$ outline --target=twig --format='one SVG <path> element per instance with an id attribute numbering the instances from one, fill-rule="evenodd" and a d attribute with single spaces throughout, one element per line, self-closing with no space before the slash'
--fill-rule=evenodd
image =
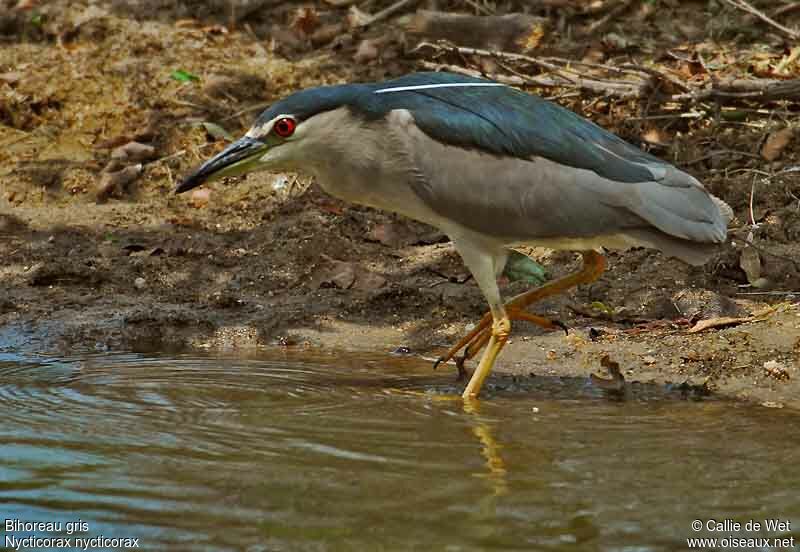
<path id="1" fill-rule="evenodd" d="M 415 4 L 419 0 L 398 0 L 398 1 L 362 22 L 357 26 L 360 28 L 365 28 L 370 25 L 387 18 L 397 12 L 410 5 Z"/>
<path id="2" fill-rule="evenodd" d="M 670 119 L 678 119 L 682 118 L 689 119 L 697 119 L 706 116 L 706 113 L 701 111 L 689 111 L 680 113 L 640 116 L 626 117 L 626 120 L 631 121 L 661 120 Z"/>
<path id="3" fill-rule="evenodd" d="M 793 11 L 800 10 L 800 2 L 795 2 L 783 6 L 777 9 L 772 13 L 772 17 L 775 18 L 783 16 Z"/>
<path id="4" fill-rule="evenodd" d="M 603 69 L 610 72 L 620 74 L 640 74 L 647 71 L 642 70 L 640 66 L 633 65 L 631 69 L 623 68 L 626 66 L 618 67 L 602 63 L 588 62 L 580 60 L 573 60 L 552 56 L 550 56 L 543 59 L 571 66 L 579 66 L 593 68 Z"/>
<path id="5" fill-rule="evenodd" d="M 242 4 L 237 11 L 235 3 L 232 3 L 232 8 L 230 16 L 230 20 L 233 26 L 240 21 L 246 20 L 249 16 L 257 11 L 265 10 L 265 8 L 280 4 L 281 0 L 256 0 L 246 3 L 239 3 L 237 4 Z"/>
<path id="6" fill-rule="evenodd" d="M 478 70 L 470 69 L 457 65 L 436 63 L 424 60 L 420 62 L 422 68 L 433 71 L 443 71 L 455 73 L 477 78 L 485 77 L 500 83 L 515 86 L 521 86 L 526 84 L 526 79 L 497 74 L 485 74 Z"/>
<path id="7" fill-rule="evenodd" d="M 163 157 L 144 163 L 144 166 L 151 166 L 157 164 L 176 158 L 180 157 L 188 153 L 188 149 L 183 149 Z M 208 143 L 200 145 L 195 148 L 197 150 L 203 149 L 213 145 L 217 144 L 217 142 L 208 142 Z"/>
<path id="8" fill-rule="evenodd" d="M 749 13 L 753 15 L 782 32 L 794 40 L 800 39 L 800 33 L 783 25 L 780 24 L 765 14 L 754 7 L 745 0 L 723 0 L 728 4 L 734 7 Z"/>
<path id="9" fill-rule="evenodd" d="M 591 24 L 588 28 L 586 33 L 591 34 L 606 26 L 608 22 L 628 9 L 633 2 L 632 0 L 623 0 L 620 4 L 611 9 L 605 16 Z"/>
<path id="10" fill-rule="evenodd" d="M 644 73 L 670 83 L 677 87 L 684 92 L 691 90 L 689 86 L 679 79 L 674 76 L 652 67 L 649 67 L 636 64 L 626 64 L 621 66 L 621 69 L 633 69 Z"/>
<path id="11" fill-rule="evenodd" d="M 794 296 L 798 295 L 798 291 L 761 291 L 757 292 L 737 292 L 736 295 L 771 295 L 790 296 Z"/>
<path id="12" fill-rule="evenodd" d="M 783 81 L 771 79 L 735 79 L 730 81 L 713 83 L 711 87 L 670 96 L 666 99 L 678 102 L 712 100 L 721 101 L 731 99 L 745 99 L 765 101 L 784 100 L 795 100 L 800 99 L 800 79 Z"/>
<path id="13" fill-rule="evenodd" d="M 462 0 L 467 4 L 474 8 L 477 11 L 486 15 L 491 16 L 496 15 L 494 11 L 488 9 L 477 2 L 473 0 Z"/>
<path id="14" fill-rule="evenodd" d="M 220 120 L 220 122 L 224 122 L 236 118 L 240 116 L 251 112 L 265 109 L 271 105 L 271 103 L 261 103 L 243 109 L 231 115 Z"/>
<path id="15" fill-rule="evenodd" d="M 530 63 L 538 67 L 552 72 L 550 76 L 530 76 L 515 72 L 522 82 L 517 81 L 509 84 L 519 85 L 524 83 L 535 86 L 546 87 L 578 88 L 591 91 L 598 94 L 619 97 L 625 99 L 637 98 L 643 96 L 644 90 L 649 86 L 647 82 L 619 81 L 582 77 L 575 71 L 562 68 L 548 61 L 517 53 L 456 46 L 449 47 L 422 41 L 414 51 L 426 48 L 431 48 L 437 51 L 450 51 L 463 55 L 470 55 L 488 57 L 501 61 L 513 61 Z M 575 77 L 563 75 L 564 71 L 571 73 L 575 73 Z"/>
<path id="16" fill-rule="evenodd" d="M 422 42 L 412 51 L 416 52 L 428 48 L 438 52 L 452 52 L 462 56 L 477 56 L 488 57 L 503 62 L 528 63 L 550 73 L 549 75 L 527 75 L 519 71 L 513 71 L 517 78 L 511 79 L 496 74 L 492 78 L 501 82 L 518 86 L 524 84 L 541 87 L 572 88 L 587 91 L 594 94 L 629 99 L 645 98 L 648 94 L 662 102 L 688 103 L 693 104 L 712 100 L 719 104 L 737 100 L 768 102 L 781 100 L 800 101 L 800 79 L 785 80 L 771 79 L 734 79 L 711 83 L 707 88 L 694 88 L 674 77 L 656 69 L 630 64 L 617 68 L 551 57 L 541 58 L 510 52 L 466 47 L 427 42 Z M 642 81 L 626 80 L 612 80 L 583 73 L 558 64 L 590 67 L 597 66 L 608 71 L 635 73 L 643 75 Z M 660 78 L 685 91 L 676 94 L 668 95 L 659 94 L 656 87 Z M 480 76 L 480 73 L 457 70 L 455 66 L 448 65 L 448 70 Z M 644 78 L 644 74 L 656 78 Z"/>
<path id="17" fill-rule="evenodd" d="M 743 157 L 750 157 L 758 159 L 762 158 L 758 155 L 748 152 L 726 149 L 716 150 L 712 151 L 707 154 L 689 161 L 682 162 L 681 164 L 686 166 L 693 165 L 711 158 L 723 155 L 727 155 Z"/>

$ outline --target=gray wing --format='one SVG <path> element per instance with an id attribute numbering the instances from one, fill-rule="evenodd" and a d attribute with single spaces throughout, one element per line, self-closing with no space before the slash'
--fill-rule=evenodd
<path id="1" fill-rule="evenodd" d="M 564 165 L 591 170 L 607 178 L 621 182 L 643 182 L 653 178 L 648 167 L 661 165 L 665 163 L 635 147 L 590 121 L 554 103 L 507 86 L 454 86 L 460 83 L 497 84 L 487 80 L 441 72 L 413 74 L 370 87 L 377 92 L 357 95 L 350 105 L 367 118 L 382 119 L 392 110 L 405 109 L 412 113 L 418 127 L 429 136 L 441 143 L 524 159 L 543 157 Z M 400 91 L 389 93 L 378 93 L 381 89 L 399 87 Z"/>
<path id="2" fill-rule="evenodd" d="M 694 244 L 715 244 L 725 240 L 727 220 L 716 199 L 708 193 L 696 179 L 672 166 L 659 163 L 646 167 L 655 174 L 653 180 L 638 182 L 619 182 L 602 176 L 591 170 L 563 165 L 542 157 L 522 159 L 442 144 L 430 138 L 416 126 L 408 112 L 394 112 L 389 118 L 390 125 L 400 137 L 416 170 L 412 188 L 419 198 L 437 214 L 472 230 L 505 240 L 517 242 L 565 238 L 584 239 L 605 236 L 629 236 L 632 241 L 656 247 L 689 262 L 703 262 L 693 253 Z"/>

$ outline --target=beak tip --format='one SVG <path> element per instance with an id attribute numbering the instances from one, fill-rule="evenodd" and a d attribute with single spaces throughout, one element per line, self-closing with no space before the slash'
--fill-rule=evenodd
<path id="1" fill-rule="evenodd" d="M 224 176 L 230 176 L 247 171 L 230 171 L 231 167 L 235 167 L 257 153 L 265 147 L 262 142 L 246 137 L 231 144 L 221 152 L 195 169 L 174 188 L 173 194 L 180 194 L 200 186 L 206 182 Z"/>
<path id="2" fill-rule="evenodd" d="M 195 175 L 190 175 L 182 180 L 174 189 L 172 193 L 175 195 L 181 194 L 202 184 L 202 180 L 195 178 Z"/>

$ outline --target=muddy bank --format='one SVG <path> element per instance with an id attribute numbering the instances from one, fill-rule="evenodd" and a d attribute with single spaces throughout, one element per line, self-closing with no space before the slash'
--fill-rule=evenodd
<path id="1" fill-rule="evenodd" d="M 222 30 L 229 16 L 214 7 L 196 24 L 180 23 L 181 14 L 160 3 L 153 18 L 115 5 L 43 3 L 41 24 L 1 25 L 0 77 L 0 347 L 34 351 L 177 348 L 237 350 L 247 354 L 260 349 L 318 347 L 334 350 L 408 351 L 433 359 L 483 314 L 486 303 L 447 239 L 435 230 L 391 215 L 342 203 L 325 195 L 301 176 L 260 174 L 215 184 L 186 197 L 169 194 L 180 174 L 225 145 L 223 133 L 240 134 L 263 105 L 295 89 L 317 84 L 383 78 L 418 68 L 397 42 L 371 61 L 357 57 L 358 40 L 320 47 L 279 38 L 270 24 L 290 20 L 293 14 L 279 10 L 250 29 Z M 507 373 L 586 377 L 601 370 L 600 359 L 607 355 L 616 362 L 627 380 L 684 383 L 772 405 L 799 406 L 800 351 L 798 178 L 789 169 L 800 160 L 796 139 L 785 145 L 778 158 L 768 163 L 759 156 L 765 140 L 796 106 L 780 104 L 766 127 L 761 119 L 738 124 L 674 121 L 661 127 L 671 145 L 651 145 L 653 152 L 686 167 L 736 210 L 731 239 L 713 262 L 695 269 L 645 249 L 609 254 L 609 270 L 598 282 L 536 306 L 536 312 L 561 320 L 573 329 L 567 337 L 519 324 L 496 369 Z M 597 120 L 639 145 L 642 130 L 629 120 L 638 107 L 623 103 L 607 106 Z M 555 277 L 578 268 L 577 255 L 543 250 L 526 251 Z M 758 288 L 743 267 L 743 240 L 752 230 L 757 246 Z M 729 326 L 688 333 L 699 320 L 737 318 Z M 651 32 L 631 14 L 630 40 Z M 524 282 L 505 282 L 503 292 L 510 296 L 527 288 Z M 368 32 L 390 35 L 397 29 L 388 23 Z M 748 153 L 724 160 L 714 153 L 722 150 Z M 565 104 L 580 111 L 591 104 L 567 98 Z M 773 175 L 754 186 L 758 169 Z M 550 49 L 568 48 L 554 35 Z M 674 16 L 688 24 L 689 14 L 677 10 Z M 683 42 L 665 37 L 676 49 Z"/>
<path id="2" fill-rule="evenodd" d="M 5 287 L 0 316 L 6 335 L 17 334 L 13 347 L 34 351 L 191 349 L 233 351 L 249 355 L 261 350 L 317 348 L 407 353 L 432 360 L 476 321 L 485 308 L 481 293 L 467 275 L 451 245 L 426 229 L 381 213 L 345 207 L 311 190 L 277 205 L 271 221 L 245 228 L 226 217 L 209 217 L 205 226 L 177 227 L 164 220 L 165 213 L 185 211 L 175 198 L 91 208 L 100 223 L 68 207 L 48 211 L 64 219 L 42 221 L 37 209 L 15 209 L 15 217 L 3 216 L 3 256 L 9 260 L 1 272 Z M 698 318 L 743 317 L 765 309 L 763 303 L 727 299 L 708 283 L 709 274 L 646 250 L 610 255 L 608 272 L 595 284 L 537 306 L 537 311 L 566 322 L 571 328 L 569 335 L 550 333 L 519 324 L 496 369 L 504 373 L 588 377 L 592 372 L 606 376 L 599 360 L 607 355 L 619 364 L 626 380 L 686 384 L 773 405 L 797 406 L 800 309 L 789 301 L 774 306 L 775 311 L 752 321 L 693 334 L 688 329 Z M 542 252 L 535 257 L 555 276 L 578 267 L 577 256 Z M 406 246 L 381 244 L 389 228 L 405 237 Z M 516 282 L 503 286 L 507 295 L 521 291 L 527 284 Z M 72 217 L 81 217 L 82 225 L 69 224 Z M 455 377 L 455 367 L 447 366 L 448 377 Z"/>

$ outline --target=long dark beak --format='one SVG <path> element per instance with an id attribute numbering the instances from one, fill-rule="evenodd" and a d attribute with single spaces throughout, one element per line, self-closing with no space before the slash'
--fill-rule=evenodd
<path id="1" fill-rule="evenodd" d="M 198 167 L 190 174 L 175 188 L 174 193 L 177 194 L 185 192 L 217 178 L 242 174 L 252 168 L 257 156 L 268 147 L 262 142 L 248 137 L 243 137 L 227 147 L 221 152 Z"/>

